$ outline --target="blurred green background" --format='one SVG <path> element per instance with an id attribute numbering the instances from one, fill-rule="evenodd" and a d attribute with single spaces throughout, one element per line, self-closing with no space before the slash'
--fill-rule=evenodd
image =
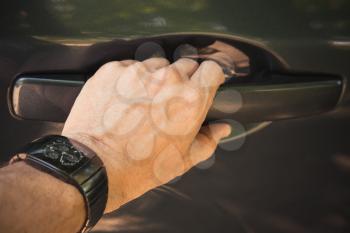
<path id="1" fill-rule="evenodd" d="M 329 37 L 344 38 L 350 36 L 350 0 L 271 0 L 267 1 L 255 0 L 176 0 L 172 1 L 158 0 L 49 0 L 26 1 L 15 0 L 13 1 L 1 1 L 0 6 L 1 16 L 0 25 L 2 29 L 1 34 L 14 34 L 18 33 L 39 36 L 102 39 L 121 37 L 133 37 L 137 36 L 186 31 L 227 33 L 252 37 L 261 37 L 265 36 L 283 38 L 296 37 Z"/>

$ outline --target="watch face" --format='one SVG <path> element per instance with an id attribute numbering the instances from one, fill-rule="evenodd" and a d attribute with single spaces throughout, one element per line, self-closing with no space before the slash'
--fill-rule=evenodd
<path id="1" fill-rule="evenodd" d="M 65 166 L 73 166 L 79 163 L 82 159 L 84 157 L 82 153 L 75 149 L 71 144 L 64 140 L 59 138 L 57 138 L 45 145 L 44 152 L 44 156 L 48 158 L 50 158 L 54 160 L 59 160 L 59 163 Z"/>

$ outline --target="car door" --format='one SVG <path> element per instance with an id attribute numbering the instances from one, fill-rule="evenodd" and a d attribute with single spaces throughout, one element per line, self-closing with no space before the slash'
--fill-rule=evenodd
<path id="1" fill-rule="evenodd" d="M 0 46 L 0 113 L 1 135 L 0 158 L 3 163 L 14 153 L 19 146 L 42 135 L 60 133 L 67 112 L 63 108 L 71 105 L 79 89 L 72 92 L 64 91 L 60 97 L 50 95 L 54 90 L 46 92 L 46 102 L 36 102 L 36 96 L 31 94 L 15 100 L 13 94 L 18 80 L 24 77 L 45 80 L 51 77 L 83 83 L 99 66 L 108 61 L 122 59 L 143 59 L 149 51 L 141 48 L 146 44 L 151 50 L 156 46 L 168 59 L 174 59 L 176 48 L 183 44 L 201 47 L 209 41 L 222 41 L 236 47 L 248 54 L 253 68 L 252 73 L 258 85 L 249 79 L 245 84 L 252 93 L 238 88 L 239 97 L 223 99 L 229 104 L 239 99 L 242 107 L 251 106 L 254 111 L 239 115 L 232 113 L 228 117 L 214 114 L 213 120 L 228 119 L 232 125 L 234 134 L 220 145 L 212 158 L 174 181 L 148 193 L 103 218 L 93 232 L 321 232 L 349 232 L 350 170 L 350 148 L 349 91 L 347 84 L 350 73 L 350 2 L 338 0 L 307 1 L 295 0 L 285 1 L 271 0 L 265 1 L 251 0 L 241 1 L 219 0 L 139 1 L 55 0 L 22 1 L 16 0 L 0 2 L 1 19 Z M 298 93 L 285 91 L 285 86 L 287 77 L 292 76 L 291 83 L 297 84 Z M 325 80 L 336 84 L 336 90 L 319 87 Z M 258 87 L 267 87 L 265 81 L 274 77 L 273 88 L 262 91 Z M 59 108 L 46 108 L 48 102 L 58 104 Z M 280 95 L 272 96 L 271 91 L 281 91 Z M 22 106 L 26 111 L 16 111 L 16 106 Z M 234 90 L 243 83 L 233 83 Z"/>

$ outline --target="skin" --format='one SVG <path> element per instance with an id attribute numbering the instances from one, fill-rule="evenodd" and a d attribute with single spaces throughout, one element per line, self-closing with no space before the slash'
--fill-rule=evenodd
<path id="1" fill-rule="evenodd" d="M 224 75 L 219 65 L 211 61 L 205 61 L 199 66 L 195 61 L 188 59 L 181 59 L 172 64 L 162 58 L 152 58 L 141 62 L 131 60 L 107 63 L 101 67 L 83 88 L 77 99 L 65 124 L 62 134 L 84 144 L 96 152 L 103 161 L 107 170 L 109 190 L 106 213 L 114 210 L 154 188 L 166 183 L 183 174 L 195 165 L 209 158 L 215 150 L 220 139 L 230 134 L 230 126 L 222 123 L 202 126 L 203 122 L 217 90 L 224 80 Z M 84 222 L 85 212 L 83 200 L 76 188 L 21 162 L 0 169 L 0 229 L 6 229 L 6 232 L 77 232 Z"/>
<path id="2" fill-rule="evenodd" d="M 29 166 L 23 162 L 19 162 L 7 167 L 0 168 L 0 232 L 18 233 L 22 232 L 31 233 L 37 232 L 40 233 L 63 233 L 67 232 L 74 233 L 79 231 L 84 222 L 85 216 L 85 208 L 83 198 L 76 188 L 61 181 L 47 174 Z"/>

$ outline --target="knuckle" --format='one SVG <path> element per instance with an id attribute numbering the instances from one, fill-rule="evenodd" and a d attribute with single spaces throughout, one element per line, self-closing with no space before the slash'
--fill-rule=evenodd
<path id="1" fill-rule="evenodd" d="M 169 62 L 166 58 L 160 57 L 152 57 L 154 58 L 149 58 L 148 61 L 156 62 L 159 63 L 169 64 Z"/>
<path id="2" fill-rule="evenodd" d="M 109 74 L 113 74 L 118 73 L 118 71 L 124 66 L 118 61 L 111 61 L 113 62 L 108 62 L 101 66 L 97 72 L 95 73 L 98 74 L 105 74 L 103 75 Z"/>
<path id="3" fill-rule="evenodd" d="M 180 74 L 177 68 L 173 66 L 168 67 L 166 69 L 166 73 L 165 71 L 166 76 L 163 78 L 179 78 L 180 76 Z"/>
<path id="4" fill-rule="evenodd" d="M 96 83 L 98 79 L 94 76 L 92 76 L 92 77 L 88 79 L 85 83 L 83 87 L 84 89 L 88 89 L 96 85 Z"/>
<path id="5" fill-rule="evenodd" d="M 187 63 L 196 66 L 194 65 L 198 65 L 198 62 L 196 60 L 188 58 L 183 58 L 179 59 L 179 62 Z"/>
<path id="6" fill-rule="evenodd" d="M 108 62 L 103 65 L 102 65 L 100 69 L 107 70 L 112 70 L 116 68 L 121 66 L 121 63 L 117 61 L 110 61 L 112 62 Z"/>
<path id="7" fill-rule="evenodd" d="M 121 61 L 120 62 L 121 64 L 125 66 L 131 65 L 131 64 L 135 63 L 135 60 L 129 59 Z"/>
<path id="8" fill-rule="evenodd" d="M 158 60 L 167 64 L 169 64 L 169 60 L 165 58 L 161 57 L 160 57 L 156 59 L 160 59 Z"/>
<path id="9" fill-rule="evenodd" d="M 171 65 L 172 66 L 176 68 L 182 75 L 182 76 L 186 76 L 189 74 L 187 74 L 188 72 L 192 73 L 194 71 L 198 68 L 198 64 L 195 60 L 187 58 L 181 58 Z"/>
<path id="10" fill-rule="evenodd" d="M 147 69 L 144 63 L 139 61 L 137 61 L 128 67 L 130 68 L 130 69 L 138 71 L 145 72 L 147 71 Z"/>
<path id="11" fill-rule="evenodd" d="M 203 62 L 202 61 L 202 65 L 206 67 L 208 69 L 210 69 L 217 72 L 222 72 L 222 68 L 219 66 L 217 62 L 211 60 L 207 60 Z"/>

